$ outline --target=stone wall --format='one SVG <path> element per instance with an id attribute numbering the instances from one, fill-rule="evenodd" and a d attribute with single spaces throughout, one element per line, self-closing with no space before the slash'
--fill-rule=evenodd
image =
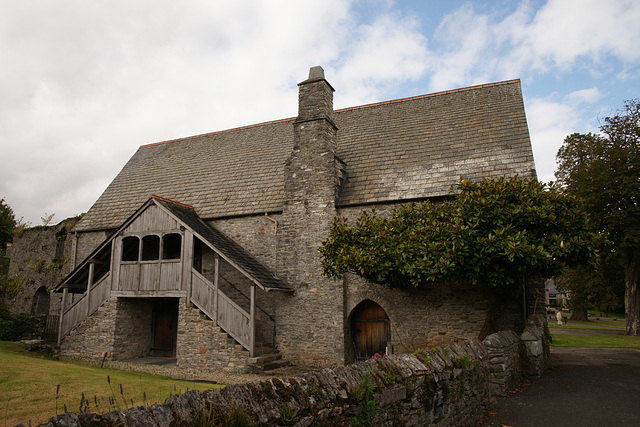
<path id="1" fill-rule="evenodd" d="M 119 360 L 148 356 L 153 343 L 153 332 L 152 328 L 153 318 L 154 299 L 130 298 L 118 298 L 116 305 L 116 316 L 114 334 L 113 352 L 112 359 Z"/>
<path id="2" fill-rule="evenodd" d="M 444 344 L 450 344 L 473 338 L 478 338 L 486 320 L 491 300 L 478 287 L 464 286 L 457 284 L 433 284 L 425 289 L 391 289 L 375 284 L 368 283 L 360 277 L 350 274 L 345 276 L 346 286 L 346 311 L 350 316 L 354 308 L 365 299 L 372 300 L 381 306 L 389 317 L 391 332 L 391 342 L 394 352 L 401 353 L 412 352 L 418 348 L 431 347 Z M 348 331 L 347 340 L 351 342 L 351 331 Z"/>
<path id="3" fill-rule="evenodd" d="M 94 360 L 101 360 L 105 352 L 113 355 L 114 349 L 114 339 L 118 299 L 113 297 L 100 307 L 92 315 L 83 320 L 81 324 L 73 330 L 62 340 L 59 351 L 60 356 L 70 358 L 78 358 Z"/>
<path id="4" fill-rule="evenodd" d="M 186 302 L 186 298 L 181 298 L 179 306 L 177 346 L 177 358 L 178 366 L 192 368 L 198 368 L 212 370 L 222 369 L 233 372 L 244 372 L 248 370 L 249 352 L 231 338 L 211 320 L 192 304 Z"/>
<path id="5" fill-rule="evenodd" d="M 315 66 L 310 73 L 309 79 L 299 84 L 299 114 L 294 124 L 294 148 L 284 165 L 284 205 L 280 223 L 277 257 L 277 272 L 295 291 L 295 295 L 283 295 L 278 301 L 276 345 L 285 359 L 308 366 L 326 366 L 345 363 L 345 329 L 344 284 L 323 276 L 318 248 L 329 232 L 331 221 L 336 215 L 335 202 L 338 194 L 339 172 L 336 157 L 336 129 L 333 119 L 333 88 L 326 82 L 321 68 Z"/>
<path id="6" fill-rule="evenodd" d="M 51 293 L 52 289 L 71 269 L 71 261 L 70 256 L 72 243 L 67 234 L 74 223 L 68 221 L 64 221 L 56 226 L 45 227 L 41 226 L 24 230 L 23 235 L 15 237 L 9 251 L 10 261 L 8 271 L 8 277 L 18 276 L 22 283 L 22 288 L 16 297 L 11 300 L 7 301 L 11 313 L 15 314 L 22 313 L 36 315 L 59 314 L 61 295 Z M 37 291 L 42 288 L 48 296 L 38 304 Z M 42 307 L 43 303 L 49 307 Z M 44 294 L 41 290 L 40 294 Z"/>
<path id="7" fill-rule="evenodd" d="M 516 384 L 522 377 L 522 366 L 520 350 L 520 342 L 517 334 L 513 331 L 502 331 L 488 336 L 482 341 L 487 349 L 488 356 L 487 360 L 490 374 L 490 390 L 493 395 L 506 395 Z"/>
<path id="8" fill-rule="evenodd" d="M 523 360 L 525 373 L 528 377 L 537 378 L 541 377 L 549 367 L 550 363 L 550 347 L 551 337 L 548 328 L 546 315 L 536 314 L 527 319 L 524 332 L 521 334 L 520 339 L 524 348 L 523 357 L 526 353 L 526 359 Z"/>
<path id="9" fill-rule="evenodd" d="M 231 385 L 220 390 L 194 391 L 169 397 L 163 405 L 133 408 L 125 411 L 106 414 L 66 414 L 55 417 L 45 425 L 52 426 L 144 425 L 151 426 L 190 425 L 194 416 L 207 414 L 211 408 L 223 411 L 242 410 L 259 425 L 294 425 L 302 426 L 317 425 L 339 425 L 345 421 L 369 422 L 373 425 L 415 425 L 466 426 L 475 425 L 485 414 L 490 398 L 488 384 L 489 380 L 486 349 L 478 340 L 470 340 L 432 353 L 415 356 L 407 354 L 375 359 L 345 367 L 327 368 L 297 377 L 285 379 L 275 378 L 245 385 Z"/>

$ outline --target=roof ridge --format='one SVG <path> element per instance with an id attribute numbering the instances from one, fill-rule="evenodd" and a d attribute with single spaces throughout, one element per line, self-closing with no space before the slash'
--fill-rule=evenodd
<path id="1" fill-rule="evenodd" d="M 391 100 L 377 102 L 335 110 L 334 113 L 342 112 L 382 105 L 392 104 L 407 101 L 421 99 L 466 91 L 499 86 L 510 84 L 519 83 L 521 79 L 512 79 L 503 81 L 483 84 L 442 91 L 425 94 L 402 98 Z"/>
<path id="2" fill-rule="evenodd" d="M 151 196 L 152 199 L 156 199 L 159 200 L 178 205 L 184 207 L 188 208 L 193 209 L 193 206 L 167 198 L 153 194 Z"/>
<path id="3" fill-rule="evenodd" d="M 295 120 L 295 117 L 291 117 L 289 118 L 281 119 L 253 124 L 239 127 L 216 131 L 199 134 L 163 141 L 141 145 L 140 148 L 144 148 L 152 146 L 159 145 L 181 141 L 199 137 L 222 134 L 236 131 L 246 129 L 272 124 L 289 121 Z"/>
<path id="4" fill-rule="evenodd" d="M 455 93 L 484 88 L 512 84 L 520 81 L 520 79 L 512 79 L 503 81 L 477 85 L 419 95 L 391 100 L 376 102 L 334 110 L 334 113 L 356 110 L 366 108 L 403 102 L 411 100 L 421 99 Z M 217 131 L 204 133 L 163 141 L 141 145 L 139 148 L 144 148 L 152 146 L 160 145 L 187 140 L 199 137 L 217 135 L 273 124 L 295 120 L 295 117 L 288 118 L 269 121 Z"/>

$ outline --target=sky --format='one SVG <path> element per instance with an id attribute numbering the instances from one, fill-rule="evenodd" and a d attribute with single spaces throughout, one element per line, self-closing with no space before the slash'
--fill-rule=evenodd
<path id="1" fill-rule="evenodd" d="M 39 226 L 48 215 L 55 214 L 53 223 L 87 211 L 140 145 L 297 116 L 297 84 L 307 78 L 309 67 L 321 65 L 335 90 L 334 105 L 336 109 L 511 79 L 520 79 L 539 180 L 554 180 L 555 156 L 565 137 L 574 132 L 596 132 L 603 118 L 615 114 L 626 101 L 640 96 L 640 0 L 525 0 L 519 1 L 401 0 L 237 0 L 233 1 L 161 0 L 0 0 L 0 199 L 11 206 L 17 219 Z"/>

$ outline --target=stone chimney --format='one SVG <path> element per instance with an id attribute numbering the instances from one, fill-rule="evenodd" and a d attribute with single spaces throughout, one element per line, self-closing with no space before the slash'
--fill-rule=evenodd
<path id="1" fill-rule="evenodd" d="M 337 214 L 335 206 L 338 189 L 337 181 L 338 171 L 336 155 L 337 127 L 333 120 L 333 89 L 325 78 L 323 69 L 318 66 L 310 69 L 309 78 L 299 84 L 299 113 L 293 125 L 294 137 L 294 148 L 284 167 L 284 204 L 278 243 L 278 274 L 296 289 L 295 294 L 280 306 L 277 325 L 278 348 L 286 359 L 302 364 L 329 363 L 344 363 L 344 315 L 342 282 L 324 277 L 318 249 L 322 241 L 327 238 L 331 221 Z"/>
<path id="2" fill-rule="evenodd" d="M 333 120 L 333 92 L 335 91 L 325 78 L 324 71 L 321 66 L 311 67 L 308 79 L 298 84 L 299 88 L 299 109 L 296 123 L 312 120 L 324 119 L 328 121 L 335 127 Z"/>

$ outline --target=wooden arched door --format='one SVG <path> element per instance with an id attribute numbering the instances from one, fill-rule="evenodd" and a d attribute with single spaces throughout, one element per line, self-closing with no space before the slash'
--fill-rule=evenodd
<path id="1" fill-rule="evenodd" d="M 376 303 L 370 300 L 366 300 L 361 303 L 353 310 L 351 318 L 351 336 L 352 336 L 356 360 L 362 360 L 370 358 L 377 353 L 381 355 L 385 354 L 387 345 L 390 340 L 390 322 L 386 313 L 382 307 Z"/>

